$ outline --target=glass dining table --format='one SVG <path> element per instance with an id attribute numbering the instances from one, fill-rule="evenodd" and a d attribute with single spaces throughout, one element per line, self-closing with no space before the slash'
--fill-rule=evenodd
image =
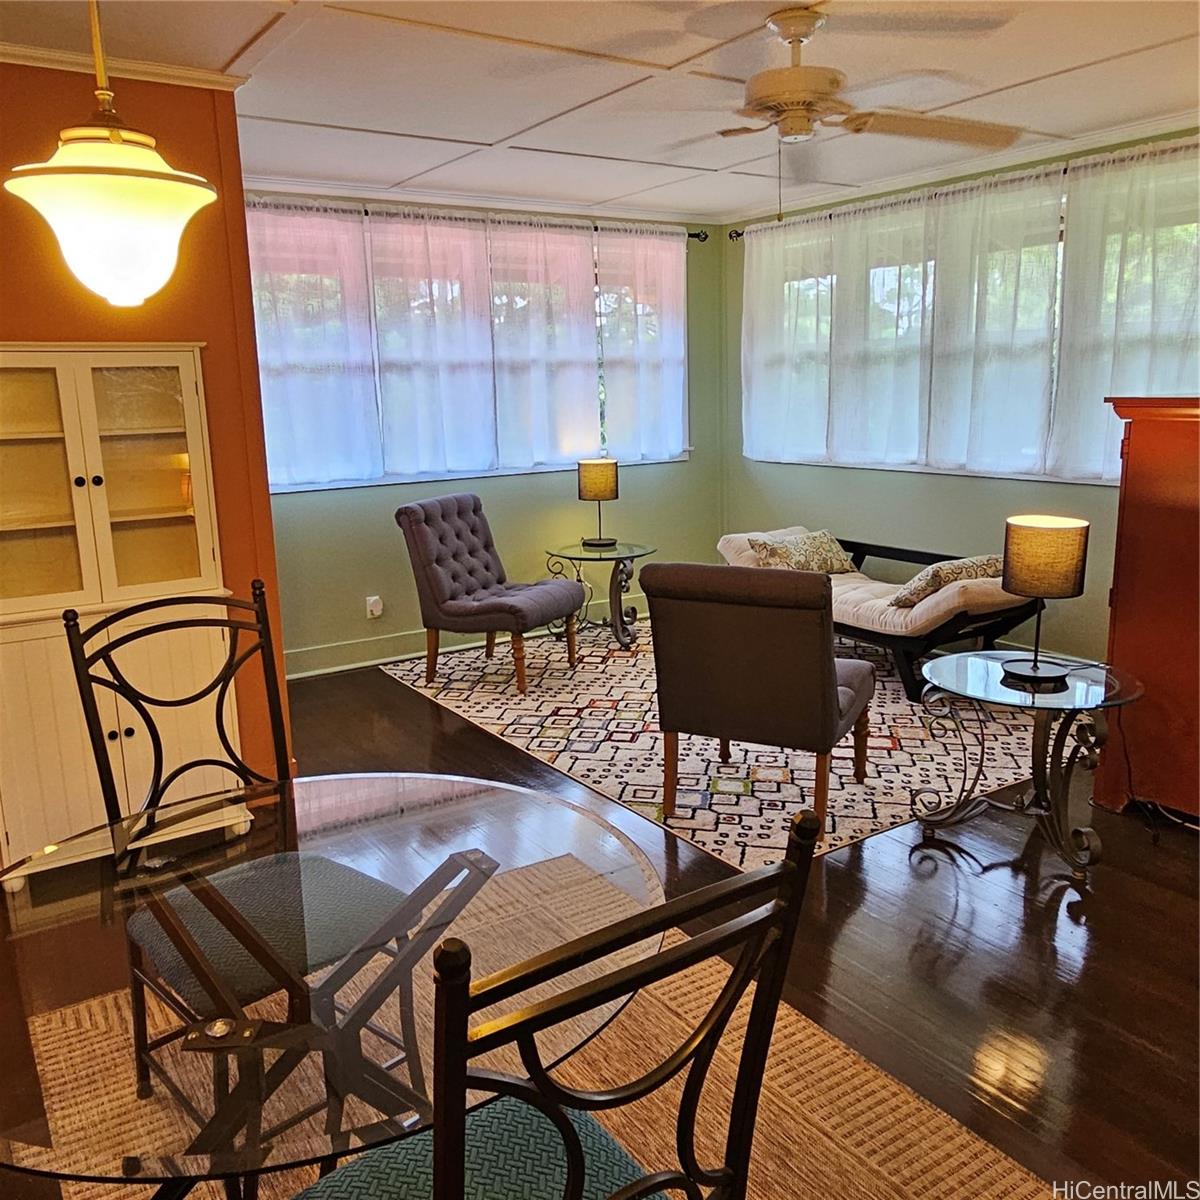
<path id="1" fill-rule="evenodd" d="M 506 968 L 662 902 L 663 889 L 651 862 L 624 834 L 594 813 L 551 795 L 482 780 L 417 774 L 365 774 L 309 778 L 163 805 L 149 827 L 143 814 L 109 827 L 111 851 L 79 860 L 79 839 L 66 839 L 0 874 L 0 1058 L 5 1064 L 0 1119 L 0 1196 L 15 1192 L 22 1172 L 67 1181 L 137 1184 L 161 1200 L 185 1195 L 201 1180 L 222 1180 L 230 1196 L 253 1196 L 260 1174 L 333 1159 L 426 1130 L 432 1118 L 433 949 L 450 934 L 470 945 L 476 978 Z M 543 1060 L 559 1063 L 591 1038 L 621 1007 L 618 1003 L 540 1035 Z M 195 829 L 197 804 L 212 807 L 212 830 L 173 837 L 176 807 Z M 605 961 L 604 969 L 657 952 L 658 936 Z M 509 1002 L 513 1010 L 541 998 L 529 991 Z M 497 1061 L 492 1066 L 524 1075 L 519 1062 Z M 221 822 L 227 808 L 240 819 Z"/>

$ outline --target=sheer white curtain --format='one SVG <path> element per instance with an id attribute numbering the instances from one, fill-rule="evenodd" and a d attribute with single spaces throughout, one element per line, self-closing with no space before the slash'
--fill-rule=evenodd
<path id="1" fill-rule="evenodd" d="M 596 264 L 604 395 L 604 424 L 608 454 L 624 462 L 674 458 L 685 451 L 687 438 L 686 252 L 688 235 L 683 227 L 601 225 L 596 234 Z"/>
<path id="2" fill-rule="evenodd" d="M 1022 173 L 747 230 L 742 334 L 744 453 L 750 458 L 863 465 L 911 465 L 984 474 L 1044 476 L 1069 480 L 1112 480 L 1118 478 L 1120 426 L 1103 402 L 1107 394 L 1196 393 L 1198 380 L 1196 144 L 1192 141 Z"/>
<path id="3" fill-rule="evenodd" d="M 248 201 L 247 223 L 270 484 L 284 485 L 378 478 L 382 470 L 373 345 L 361 206 L 299 201 Z"/>
<path id="4" fill-rule="evenodd" d="M 592 224 L 492 215 L 488 221 L 499 467 L 511 469 L 570 463 L 600 451 L 599 388 L 593 234 Z"/>
<path id="5" fill-rule="evenodd" d="M 934 315 L 926 463 L 935 468 L 983 473 L 1037 474 L 1043 471 L 1051 415 L 1062 186 L 1061 167 L 1019 178 L 986 180 L 934 195 L 929 204 L 931 257 L 936 264 L 933 298 Z"/>
<path id="6" fill-rule="evenodd" d="M 909 464 L 920 462 L 928 375 L 925 347 L 932 290 L 932 267 L 927 250 L 923 202 L 905 200 L 868 212 L 835 212 L 830 221 L 833 244 L 833 301 L 829 392 L 828 457 L 838 463 Z"/>
<path id="7" fill-rule="evenodd" d="M 1050 459 L 1051 473 L 1073 479 L 1118 479 L 1121 423 L 1103 401 L 1106 395 L 1196 394 L 1200 381 L 1197 321 L 1197 215 L 1199 207 L 1195 143 L 1182 147 L 1147 147 L 1138 153 L 1071 163 L 1068 170 L 1064 260 L 1062 351 Z"/>
<path id="8" fill-rule="evenodd" d="M 491 335 L 492 327 L 486 220 L 424 211 L 371 206 L 369 216 L 385 472 L 398 475 L 432 474 L 494 469 L 496 463 L 496 428 Z"/>
<path id="9" fill-rule="evenodd" d="M 833 243 L 830 221 L 824 217 L 774 226 L 749 227 L 745 232 L 745 254 L 742 340 L 743 444 L 747 457 L 771 461 L 820 461 L 826 458 L 828 422 Z"/>

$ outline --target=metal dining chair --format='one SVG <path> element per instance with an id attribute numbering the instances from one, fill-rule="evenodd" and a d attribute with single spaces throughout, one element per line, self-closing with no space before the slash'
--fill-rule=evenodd
<path id="1" fill-rule="evenodd" d="M 125 814 L 108 745 L 123 735 L 116 729 L 105 729 L 97 697 L 107 691 L 132 708 L 152 749 L 150 775 L 140 809 L 151 816 L 173 785 L 198 768 L 216 768 L 230 776 L 230 786 L 276 783 L 290 778 L 290 759 L 264 581 L 255 578 L 251 586 L 252 599 L 205 596 L 179 596 L 139 603 L 112 613 L 82 630 L 77 611 L 68 608 L 62 617 L 108 821 L 116 824 Z M 129 669 L 122 669 L 123 653 L 152 653 L 171 636 L 206 630 L 227 637 L 226 653 L 210 681 L 184 696 L 157 696 L 129 679 Z M 252 661 L 259 665 L 271 730 L 274 769 L 272 775 L 253 769 L 240 754 L 229 726 L 229 698 L 235 682 L 248 676 Z M 163 736 L 154 712 L 201 706 L 210 698 L 214 698 L 213 733 L 222 752 L 168 765 Z M 164 620 L 146 619 L 159 612 L 171 614 Z M 135 736 L 136 728 L 125 728 L 124 737 Z"/>
<path id="2" fill-rule="evenodd" d="M 820 825 L 812 812 L 794 819 L 784 861 L 716 884 L 621 921 L 509 969 L 473 981 L 470 948 L 457 938 L 444 941 L 435 953 L 435 1045 L 433 1130 L 361 1154 L 302 1192 L 297 1200 L 466 1200 L 647 1200 L 670 1192 L 716 1200 L 745 1200 L 758 1102 L 775 1020 Z M 621 1086 L 586 1092 L 558 1082 L 542 1060 L 536 1035 L 720 956 L 732 961 L 732 972 L 689 1038 L 647 1071 L 641 1062 L 628 1064 L 637 1076 Z M 638 1101 L 686 1072 L 676 1123 L 677 1166 L 649 1172 L 591 1115 Z M 696 1143 L 697 1112 L 707 1073 L 736 1008 L 752 982 L 756 988 L 743 1035 L 724 1151 L 712 1162 L 703 1164 Z M 648 938 L 708 917 L 705 931 L 648 957 L 571 987 L 561 986 L 562 977 Z M 517 1049 L 528 1078 L 482 1069 L 477 1060 L 501 1049 Z M 471 1023 L 493 1006 L 556 983 L 561 985 L 549 995 L 514 1011 Z M 499 1097 L 468 1114 L 468 1091 Z M 733 912 L 714 925 L 713 914 Z"/>

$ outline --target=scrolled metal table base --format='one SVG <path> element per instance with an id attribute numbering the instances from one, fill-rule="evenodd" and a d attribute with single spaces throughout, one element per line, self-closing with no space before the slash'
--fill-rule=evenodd
<path id="1" fill-rule="evenodd" d="M 568 577 L 568 562 L 573 569 L 573 578 L 585 588 L 585 602 L 577 618 L 576 626 L 579 630 L 602 627 L 609 629 L 622 649 L 631 646 L 638 636 L 633 626 L 638 616 L 636 607 L 624 604 L 623 597 L 629 592 L 634 574 L 633 558 L 613 558 L 608 591 L 610 617 L 593 621 L 588 613 L 594 597 L 594 589 L 582 572 L 582 561 L 566 560 L 556 555 L 548 555 L 546 568 L 551 576 L 562 578 Z M 559 638 L 565 635 L 565 623 L 557 622 L 550 626 L 551 632 Z"/>
<path id="2" fill-rule="evenodd" d="M 939 741 L 957 740 L 962 776 L 955 799 L 949 806 L 940 806 L 944 794 L 932 786 L 913 790 L 913 802 L 927 810 L 917 818 L 928 832 L 969 821 L 990 808 L 1033 815 L 1043 836 L 1078 879 L 1086 876 L 1087 868 L 1101 860 L 1100 837 L 1091 828 L 1072 826 L 1069 813 L 1071 779 L 1077 766 L 1094 770 L 1107 732 L 1102 712 L 1041 709 L 1034 713 L 1031 787 L 1013 804 L 979 793 L 984 764 L 987 718 L 985 707 L 976 701 L 952 695 L 929 684 L 922 695 L 931 735 Z"/>

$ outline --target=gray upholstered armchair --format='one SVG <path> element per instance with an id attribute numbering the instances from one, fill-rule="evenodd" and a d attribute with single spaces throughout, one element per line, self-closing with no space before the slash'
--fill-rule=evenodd
<path id="1" fill-rule="evenodd" d="M 432 682 L 436 673 L 440 631 L 486 634 L 486 657 L 493 657 L 496 632 L 510 633 L 518 692 L 526 692 L 524 633 L 552 622 L 564 620 L 569 664 L 575 666 L 576 650 L 575 615 L 585 600 L 582 585 L 566 579 L 548 579 L 526 585 L 508 581 L 478 495 L 456 494 L 404 505 L 394 513 L 405 536 L 427 635 L 426 682 Z"/>
<path id="2" fill-rule="evenodd" d="M 719 738 L 722 761 L 728 761 L 730 739 L 815 752 L 814 807 L 824 829 L 832 748 L 853 729 L 855 778 L 859 783 L 865 779 L 869 705 L 874 691 L 874 670 L 868 662 L 834 657 L 831 587 L 828 575 L 800 571 L 692 564 L 648 564 L 639 575 L 649 605 L 656 667 L 660 727 L 664 734 L 664 815 L 674 813 L 678 775 L 678 739 L 681 732 Z"/>

